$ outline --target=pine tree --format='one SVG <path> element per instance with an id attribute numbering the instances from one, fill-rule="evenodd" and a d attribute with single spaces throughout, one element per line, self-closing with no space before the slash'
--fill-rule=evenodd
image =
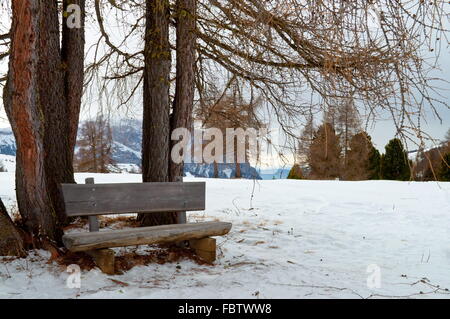
<path id="1" fill-rule="evenodd" d="M 370 178 L 373 174 L 372 162 L 371 162 L 374 150 L 374 148 L 371 141 L 371 137 L 365 132 L 360 132 L 352 137 L 349 144 L 349 150 L 347 156 L 347 164 L 343 170 L 343 175 L 344 179 L 349 180 L 365 180 Z"/>
<path id="2" fill-rule="evenodd" d="M 371 180 L 377 180 L 381 179 L 381 155 L 379 151 L 374 147 L 373 146 L 369 156 L 369 174 L 368 179 Z"/>
<path id="3" fill-rule="evenodd" d="M 333 127 L 330 123 L 325 123 L 319 127 L 314 136 L 308 155 L 308 160 L 311 170 L 311 177 L 318 179 L 332 179 L 340 177 L 340 157 L 341 149 L 339 143 L 339 137 L 337 136 Z"/>
<path id="4" fill-rule="evenodd" d="M 288 175 L 287 179 L 304 179 L 300 165 L 296 164 L 294 164 L 294 165 L 291 169 Z"/>
<path id="5" fill-rule="evenodd" d="M 447 152 L 444 156 L 442 160 L 441 167 L 439 173 L 439 179 L 442 181 L 449 181 L 450 183 L 450 152 Z"/>
<path id="6" fill-rule="evenodd" d="M 383 179 L 392 180 L 399 180 L 404 181 L 409 180 L 411 176 L 407 152 L 404 149 L 402 142 L 398 139 L 394 138 L 387 144 L 385 148 L 386 152 L 382 157 L 381 174 Z"/>

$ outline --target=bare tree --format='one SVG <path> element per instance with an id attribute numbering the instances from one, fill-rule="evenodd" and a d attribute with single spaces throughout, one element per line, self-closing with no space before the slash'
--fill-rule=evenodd
<path id="1" fill-rule="evenodd" d="M 306 161 L 312 141 L 313 141 L 315 130 L 314 122 L 314 118 L 313 114 L 309 114 L 311 115 L 307 116 L 307 121 L 304 127 L 301 132 L 298 143 L 298 149 L 297 153 L 299 158 L 295 159 L 297 163 L 304 162 Z"/>
<path id="2" fill-rule="evenodd" d="M 204 128 L 218 128 L 222 133 L 223 146 L 224 162 L 227 155 L 227 150 L 233 150 L 235 168 L 235 178 L 242 178 L 240 164 L 238 160 L 238 151 L 239 143 L 246 143 L 242 146 L 245 148 L 245 162 L 249 163 L 249 143 L 247 140 L 243 141 L 238 141 L 236 136 L 228 142 L 226 134 L 226 129 L 236 129 L 240 128 L 245 129 L 251 128 L 257 130 L 264 127 L 264 123 L 260 121 L 257 112 L 261 105 L 261 99 L 255 97 L 252 101 L 246 102 L 242 95 L 241 88 L 235 84 L 231 93 L 225 93 L 219 97 L 217 96 L 209 98 L 210 103 L 200 103 L 195 111 L 195 115 L 196 119 L 200 120 Z M 217 164 L 219 163 L 214 162 L 215 172 L 215 176 L 217 176 Z"/>
<path id="3" fill-rule="evenodd" d="M 376 119 L 380 110 L 390 113 L 398 132 L 403 138 L 416 142 L 415 138 L 424 139 L 431 137 L 420 130 L 420 117 L 427 112 L 437 113 L 436 105 L 449 105 L 440 100 L 436 90 L 437 82 L 426 74 L 435 66 L 425 59 L 424 48 L 439 56 L 439 42 L 446 38 L 444 26 L 446 1 L 412 1 L 382 0 L 377 2 L 362 0 L 351 1 L 331 0 L 317 2 L 293 0 L 273 1 L 249 0 L 198 0 L 197 4 L 196 29 L 198 40 L 196 46 L 197 53 L 195 82 L 199 100 L 203 98 L 205 89 L 219 78 L 229 74 L 245 83 L 247 87 L 265 100 L 270 111 L 287 137 L 291 137 L 297 144 L 299 119 L 309 114 L 313 107 L 319 112 L 321 107 L 301 98 L 305 91 L 322 100 L 325 109 L 337 99 L 346 99 L 349 94 L 354 94 L 355 107 L 370 119 Z M 118 19 L 126 25 L 126 35 L 121 42 L 112 43 L 105 25 L 101 27 L 100 45 L 104 45 L 106 54 L 97 58 L 90 66 L 89 70 L 107 70 L 106 81 L 113 81 L 118 92 L 119 104 L 127 104 L 141 83 L 143 66 L 143 50 L 128 51 L 128 44 L 143 34 L 142 19 L 143 3 L 135 1 L 115 1 L 112 7 L 107 0 L 98 0 L 98 16 L 102 16 L 102 9 L 117 13 Z M 172 16 L 176 16 L 176 1 L 168 1 Z M 169 42 L 172 52 L 177 51 L 172 37 Z M 130 12 L 135 12 L 135 22 L 130 22 Z M 121 94 L 131 85 L 130 94 Z M 176 27 L 176 19 L 171 19 L 171 26 Z"/>
<path id="4" fill-rule="evenodd" d="M 337 114 L 335 126 L 336 132 L 340 137 L 340 141 L 343 154 L 342 153 L 343 169 L 345 169 L 347 165 L 348 157 L 348 153 L 351 147 L 350 145 L 352 137 L 356 134 L 361 131 L 361 121 L 359 115 L 355 106 L 353 98 L 349 97 L 348 99 L 341 101 L 337 106 Z"/>
<path id="5" fill-rule="evenodd" d="M 81 172 L 104 173 L 110 172 L 115 163 L 112 157 L 112 150 L 113 144 L 111 128 L 107 119 L 100 115 L 97 119 L 83 122 L 80 128 L 79 140 L 77 141 L 78 151 L 75 157 L 75 161 L 74 166 L 77 171 Z"/>

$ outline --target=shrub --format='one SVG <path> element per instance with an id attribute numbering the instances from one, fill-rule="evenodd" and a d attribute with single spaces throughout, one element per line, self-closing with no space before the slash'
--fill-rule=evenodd
<path id="1" fill-rule="evenodd" d="M 300 165 L 296 164 L 294 164 L 294 165 L 291 169 L 288 175 L 287 179 L 304 179 Z"/>

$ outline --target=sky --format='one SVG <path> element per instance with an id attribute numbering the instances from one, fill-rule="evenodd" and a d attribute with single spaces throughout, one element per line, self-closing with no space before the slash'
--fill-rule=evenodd
<path id="1" fill-rule="evenodd" d="M 431 111 L 425 112 L 422 124 L 422 129 L 436 139 L 441 140 L 450 128 L 450 109 L 444 106 L 438 110 L 441 120 L 436 117 Z M 391 138 L 395 136 L 396 130 L 392 120 L 388 114 L 378 119 L 368 127 L 368 132 L 371 136 L 374 144 L 380 151 L 383 151 L 385 146 Z M 450 46 L 442 46 L 438 62 L 438 69 L 434 70 L 431 75 L 434 77 L 443 79 L 450 82 Z M 265 166 L 283 166 L 286 162 L 278 158 L 276 152 L 268 152 L 264 157 Z M 443 100 L 450 104 L 450 84 L 445 84 L 441 83 L 442 88 L 440 92 Z M 97 39 L 98 33 L 87 27 L 87 42 L 86 47 L 89 47 L 89 42 L 93 42 Z M 0 110 L 0 127 L 10 127 L 2 107 Z M 82 120 L 92 116 L 92 111 L 90 112 L 85 109 L 80 116 Z M 7 71 L 7 66 L 5 62 L 0 63 L 0 75 Z M 278 140 L 282 145 L 282 137 L 276 135 L 274 140 Z M 294 157 L 287 154 L 288 158 L 287 161 L 292 163 Z M 130 113 L 119 111 L 125 116 L 130 116 Z M 277 135 L 277 127 L 271 130 Z M 136 99 L 136 103 L 142 99 Z M 414 148 L 414 145 L 407 148 Z M 139 115 L 139 111 L 134 113 Z M 136 109 L 140 109 L 139 105 Z"/>

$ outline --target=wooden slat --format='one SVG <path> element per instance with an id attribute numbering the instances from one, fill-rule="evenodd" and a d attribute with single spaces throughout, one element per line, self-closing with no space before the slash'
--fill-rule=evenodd
<path id="1" fill-rule="evenodd" d="M 66 214 L 69 216 L 81 216 L 134 213 L 169 212 L 205 210 L 205 182 L 196 182 L 180 183 L 176 183 L 152 183 L 100 184 L 88 185 L 78 184 L 62 184 L 61 186 L 65 202 Z"/>
<path id="2" fill-rule="evenodd" d="M 119 247 L 150 244 L 176 242 L 186 240 L 199 239 L 211 236 L 219 236 L 227 234 L 230 231 L 232 224 L 223 222 L 207 222 L 203 223 L 180 224 L 172 225 L 168 225 L 118 230 L 83 233 L 75 233 L 64 235 L 63 240 L 65 247 L 74 252 L 115 247 Z"/>

